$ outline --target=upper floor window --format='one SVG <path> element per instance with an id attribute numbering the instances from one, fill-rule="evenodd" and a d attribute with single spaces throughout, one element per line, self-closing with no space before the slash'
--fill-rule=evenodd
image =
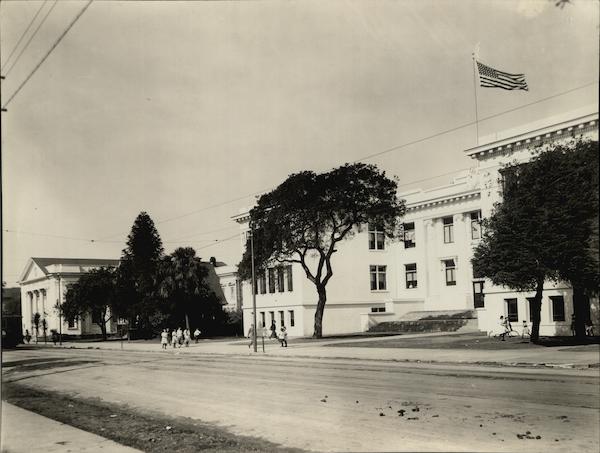
<path id="1" fill-rule="evenodd" d="M 453 217 L 449 216 L 451 217 L 444 217 L 443 220 L 444 239 L 444 243 L 453 243 L 454 241 L 453 226 Z"/>
<path id="2" fill-rule="evenodd" d="M 292 266 L 290 265 L 288 266 L 286 266 L 286 275 L 287 285 L 287 289 L 289 292 L 293 291 L 293 281 Z"/>
<path id="3" fill-rule="evenodd" d="M 404 238 L 403 238 L 405 250 L 407 248 L 411 248 L 415 247 L 415 227 L 414 222 L 409 222 L 411 223 L 405 223 L 403 224 L 404 234 Z"/>
<path id="4" fill-rule="evenodd" d="M 406 288 L 408 289 L 417 287 L 417 267 L 416 263 L 411 263 L 413 264 L 409 264 L 405 265 L 406 281 Z"/>
<path id="5" fill-rule="evenodd" d="M 448 260 L 444 260 L 445 270 L 445 274 L 446 286 L 455 286 L 456 284 L 456 267 L 454 259 L 450 259 Z"/>
<path id="6" fill-rule="evenodd" d="M 382 227 L 369 223 L 368 227 L 369 245 L 369 250 L 383 250 L 385 247 L 385 237 Z"/>
<path id="7" fill-rule="evenodd" d="M 481 211 L 475 211 L 477 212 L 473 212 L 470 214 L 471 222 L 471 238 L 474 240 L 480 239 L 481 237 L 482 232 L 481 227 L 481 222 L 482 218 L 481 215 Z"/>
<path id="8" fill-rule="evenodd" d="M 385 306 L 379 306 L 375 307 L 371 307 L 371 312 L 374 313 L 385 313 L 386 311 L 386 310 Z"/>
<path id="9" fill-rule="evenodd" d="M 259 270 L 257 276 L 256 275 L 255 294 L 261 293 L 259 294 L 265 294 L 266 292 L 266 275 L 265 270 Z"/>
<path id="10" fill-rule="evenodd" d="M 386 266 L 378 265 L 370 265 L 370 284 L 371 290 L 386 290 Z"/>
<path id="11" fill-rule="evenodd" d="M 284 292 L 285 288 L 284 287 L 284 268 L 282 267 L 278 267 L 277 270 L 277 284 L 278 292 Z"/>
<path id="12" fill-rule="evenodd" d="M 274 293 L 275 291 L 275 282 L 276 284 L 275 275 L 275 269 L 273 268 L 269 268 L 268 270 L 269 284 L 268 282 L 269 293 Z"/>

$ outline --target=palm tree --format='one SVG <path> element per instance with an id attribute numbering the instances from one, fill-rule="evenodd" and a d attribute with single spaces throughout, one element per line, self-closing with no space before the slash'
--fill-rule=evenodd
<path id="1" fill-rule="evenodd" d="M 201 260 L 197 257 L 194 249 L 190 247 L 179 247 L 172 254 L 163 258 L 160 266 L 158 287 L 160 296 L 169 302 L 170 315 L 180 318 L 182 314 L 185 318 L 186 328 L 190 331 L 190 314 L 197 312 L 199 307 L 197 306 L 210 292 L 204 281 L 209 271 L 201 264 Z"/>

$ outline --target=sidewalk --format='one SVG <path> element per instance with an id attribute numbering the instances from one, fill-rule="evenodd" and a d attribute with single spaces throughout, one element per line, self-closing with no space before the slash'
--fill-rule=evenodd
<path id="1" fill-rule="evenodd" d="M 265 339 L 265 353 L 262 352 L 262 343 L 259 337 L 257 354 L 271 357 L 373 360 L 384 361 L 454 364 L 470 364 L 502 366 L 569 368 L 589 369 L 598 367 L 600 363 L 600 347 L 595 344 L 577 348 L 582 350 L 573 351 L 571 347 L 555 347 L 524 349 L 488 350 L 393 348 L 336 347 L 335 344 L 344 343 L 420 338 L 458 335 L 458 333 L 436 333 L 404 335 L 372 338 L 321 340 L 321 341 L 291 342 L 288 348 L 281 348 L 278 342 Z M 240 356 L 247 356 L 254 353 L 247 347 L 249 340 L 220 341 L 204 340 L 197 344 L 175 349 L 169 347 L 164 354 L 210 354 Z M 121 342 L 64 342 L 62 348 L 121 350 Z M 153 342 L 134 341 L 129 343 L 123 342 L 122 347 L 124 351 L 141 351 L 162 352 L 160 344 Z"/>
<path id="2" fill-rule="evenodd" d="M 140 451 L 124 446 L 102 437 L 56 421 L 2 401 L 1 449 L 1 453 L 30 453 L 41 452 L 48 453 L 69 451 L 73 452 L 94 453 L 102 452 L 109 453 L 135 453 Z"/>

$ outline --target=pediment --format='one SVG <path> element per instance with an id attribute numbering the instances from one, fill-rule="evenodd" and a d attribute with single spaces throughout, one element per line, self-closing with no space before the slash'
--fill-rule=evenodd
<path id="1" fill-rule="evenodd" d="M 44 271 L 34 260 L 30 259 L 27 264 L 20 279 L 21 282 L 24 282 L 44 277 L 46 275 Z"/>

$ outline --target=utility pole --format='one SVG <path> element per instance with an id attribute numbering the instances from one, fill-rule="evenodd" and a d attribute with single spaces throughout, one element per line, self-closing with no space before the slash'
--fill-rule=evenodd
<path id="1" fill-rule="evenodd" d="M 254 352 L 257 352 L 257 324 L 256 301 L 256 285 L 255 272 L 254 253 L 253 230 L 252 224 L 250 221 L 250 231 L 251 253 L 251 274 L 252 281 L 251 286 L 252 296 L 253 318 L 253 346 Z"/>

